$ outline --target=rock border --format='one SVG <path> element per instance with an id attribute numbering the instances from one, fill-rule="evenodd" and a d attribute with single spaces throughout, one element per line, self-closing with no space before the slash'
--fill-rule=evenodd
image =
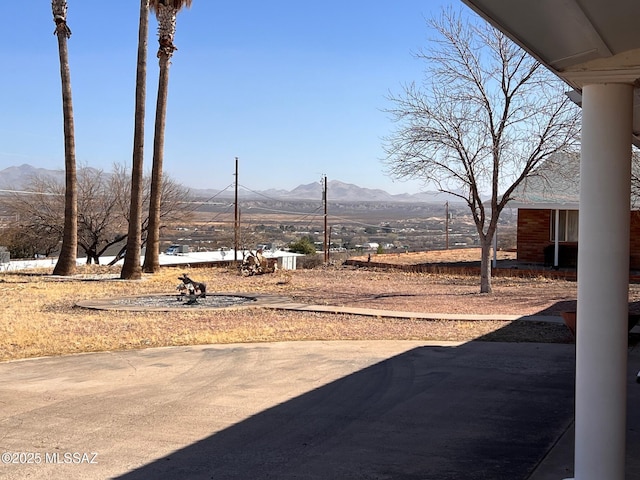
<path id="1" fill-rule="evenodd" d="M 168 311 L 179 311 L 226 310 L 247 308 L 264 307 L 277 308 L 281 306 L 290 305 L 292 302 L 290 298 L 281 296 L 262 294 L 230 292 L 232 293 L 215 292 L 217 293 L 207 293 L 207 297 L 223 296 L 226 297 L 240 297 L 248 300 L 242 303 L 228 306 L 220 306 L 208 305 L 200 303 L 190 304 L 176 301 L 174 306 L 155 306 L 118 303 L 124 300 L 130 300 L 159 297 L 176 299 L 177 294 L 146 294 L 122 297 L 83 300 L 75 303 L 75 306 L 87 309 L 113 311 L 130 311 L 134 312 L 149 311 L 167 312 Z"/>

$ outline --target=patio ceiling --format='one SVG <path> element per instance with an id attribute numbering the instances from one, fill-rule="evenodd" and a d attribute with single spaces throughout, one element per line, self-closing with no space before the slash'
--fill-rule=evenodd
<path id="1" fill-rule="evenodd" d="M 637 31 L 640 18 L 640 0 L 461 0 L 482 17 L 502 31 L 578 92 L 571 97 L 579 104 L 582 86 L 589 83 L 632 83 L 640 87 L 640 36 Z M 636 87 L 634 99 L 634 144 L 640 147 L 640 89 Z"/>

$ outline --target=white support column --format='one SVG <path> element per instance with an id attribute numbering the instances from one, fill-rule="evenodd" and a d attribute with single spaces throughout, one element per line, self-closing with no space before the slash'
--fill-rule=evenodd
<path id="1" fill-rule="evenodd" d="M 577 332 L 576 351 L 575 480 L 625 480 L 627 332 L 628 302 L 631 143 L 633 88 L 630 84 L 611 84 L 586 85 L 583 89 L 583 118 L 580 178 L 580 209 L 579 228 Z"/>

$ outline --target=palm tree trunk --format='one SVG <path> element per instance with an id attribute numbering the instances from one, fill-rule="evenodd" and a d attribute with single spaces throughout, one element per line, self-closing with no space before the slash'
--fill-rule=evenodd
<path id="1" fill-rule="evenodd" d="M 159 47 L 158 54 L 160 70 L 155 123 L 153 160 L 150 197 L 148 230 L 145 259 L 143 267 L 143 271 L 147 273 L 156 273 L 159 269 L 159 249 L 160 215 L 162 184 L 162 174 L 164 151 L 164 142 L 168 89 L 170 60 L 176 48 L 173 43 L 176 26 L 176 17 L 180 8 L 191 6 L 191 0 L 150 0 L 150 7 L 156 14 L 158 21 L 158 33 Z"/>
<path id="2" fill-rule="evenodd" d="M 162 185 L 162 174 L 164 151 L 164 143 L 169 75 L 170 55 L 159 51 L 160 62 L 158 93 L 156 109 L 153 160 L 151 182 L 147 244 L 143 269 L 147 273 L 156 273 L 159 269 L 159 245 L 160 213 Z"/>
<path id="3" fill-rule="evenodd" d="M 135 117 L 133 154 L 131 178 L 131 192 L 128 236 L 124 263 L 121 273 L 121 279 L 140 279 L 142 271 L 140 261 L 142 225 L 144 144 L 144 130 L 146 91 L 146 65 L 148 34 L 149 0 L 141 0 L 140 12 L 136 83 Z"/>
<path id="4" fill-rule="evenodd" d="M 61 250 L 58 260 L 52 274 L 65 276 L 73 274 L 76 269 L 77 247 L 77 201 L 78 197 L 76 169 L 74 124 L 70 74 L 67 41 L 71 34 L 66 22 L 66 13 L 67 5 L 65 0 L 53 0 L 52 7 L 56 28 L 55 33 L 58 39 L 62 91 L 64 131 L 65 167 L 65 205 L 63 237 Z"/>

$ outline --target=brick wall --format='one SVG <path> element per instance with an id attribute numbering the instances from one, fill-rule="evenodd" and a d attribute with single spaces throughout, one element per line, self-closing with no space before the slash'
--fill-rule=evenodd
<path id="1" fill-rule="evenodd" d="M 517 237 L 517 258 L 519 261 L 536 263 L 544 263 L 544 248 L 554 243 L 550 241 L 551 235 L 551 210 L 525 209 L 519 209 L 518 214 Z M 632 211 L 630 219 L 631 223 L 630 234 L 630 268 L 634 270 L 640 270 L 640 211 Z"/>
<path id="2" fill-rule="evenodd" d="M 517 236 L 517 258 L 519 261 L 536 263 L 544 263 L 544 248 L 551 243 L 550 238 L 551 210 L 527 209 L 518 209 Z"/>
<path id="3" fill-rule="evenodd" d="M 630 240 L 630 268 L 634 270 L 640 270 L 640 211 L 631 211 Z"/>

